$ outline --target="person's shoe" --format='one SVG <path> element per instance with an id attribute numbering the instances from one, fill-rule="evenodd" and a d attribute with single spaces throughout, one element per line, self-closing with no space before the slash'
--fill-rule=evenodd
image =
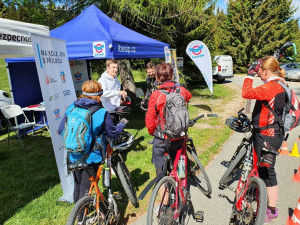
<path id="1" fill-rule="evenodd" d="M 275 210 L 275 214 L 272 213 L 271 210 L 267 209 L 266 215 L 265 219 L 264 224 L 268 224 L 271 223 L 271 222 L 276 220 L 278 216 L 278 209 Z"/>
<path id="2" fill-rule="evenodd" d="M 151 139 L 151 140 L 146 143 L 150 144 L 153 144 L 154 138 Z"/>

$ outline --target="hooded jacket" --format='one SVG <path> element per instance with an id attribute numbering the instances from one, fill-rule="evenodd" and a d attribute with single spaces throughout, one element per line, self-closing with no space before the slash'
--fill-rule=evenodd
<path id="1" fill-rule="evenodd" d="M 118 107 L 120 106 L 120 102 L 121 96 L 118 94 L 121 88 L 121 85 L 118 79 L 117 80 L 117 76 L 114 78 L 109 75 L 107 71 L 105 71 L 101 76 L 99 80 L 98 81 L 101 85 L 103 90 L 103 94 L 101 97 L 101 101 L 103 106 L 108 112 L 113 111 Z"/>

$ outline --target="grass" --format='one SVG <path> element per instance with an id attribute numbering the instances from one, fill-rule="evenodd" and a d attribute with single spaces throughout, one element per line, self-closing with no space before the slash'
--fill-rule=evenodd
<path id="1" fill-rule="evenodd" d="M 0 135 L 0 177 L 1 181 L 0 190 L 0 224 L 10 225 L 21 224 L 65 224 L 72 206 L 65 203 L 56 202 L 62 193 L 50 136 L 48 132 L 44 131 L 42 135 L 35 137 L 30 136 L 24 140 L 26 148 L 22 148 L 20 143 L 16 140 L 12 139 L 11 144 L 7 146 L 7 134 Z M 136 188 L 138 196 L 155 175 L 155 169 L 151 162 L 152 152 L 152 146 L 146 143 L 152 138 L 144 126 L 144 115 L 140 110 L 135 109 L 129 119 L 127 130 L 136 136 L 136 140 L 130 152 L 122 154 L 132 177 L 132 184 Z M 205 165 L 210 161 L 230 135 L 230 130 L 224 126 L 224 122 L 219 118 L 206 118 L 199 121 L 200 124 L 209 124 L 211 128 L 201 129 L 197 126 L 192 127 L 189 132 L 191 137 L 194 137 L 194 143 L 199 154 L 201 162 Z M 122 224 L 126 224 L 128 220 L 131 221 L 140 215 L 145 213 L 147 209 L 149 200 L 151 194 L 149 193 L 141 203 L 139 208 L 135 208 L 129 203 L 123 191 L 121 191 L 123 199 L 118 202 L 121 212 Z M 206 85 L 201 83 L 188 86 L 194 97 L 200 101 L 202 105 L 210 105 L 211 101 L 211 95 Z M 221 85 L 214 84 L 214 98 L 224 104 L 232 99 L 234 95 L 233 91 Z M 146 83 L 141 72 L 134 71 L 134 75 L 137 87 L 145 88 Z M 189 109 L 191 117 L 196 117 L 199 113 L 199 107 L 196 105 L 190 105 Z M 113 183 L 114 190 L 122 190 L 120 184 L 114 176 Z M 6 75 L 1 72 L 0 76 L 1 82 Z M 225 109 L 218 107 L 218 113 L 222 113 Z M 0 69 L 3 68 L 3 61 L 0 61 Z M 3 86 L 2 90 L 6 88 Z"/>
<path id="2" fill-rule="evenodd" d="M 9 87 L 9 83 L 8 79 L 6 66 L 5 61 L 4 59 L 0 59 L 0 76 L 1 80 L 0 85 L 0 90 L 6 91 L 6 92 L 10 93 Z"/>

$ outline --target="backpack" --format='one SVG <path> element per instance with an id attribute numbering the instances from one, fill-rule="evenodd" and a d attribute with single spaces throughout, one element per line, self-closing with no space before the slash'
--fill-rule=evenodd
<path id="1" fill-rule="evenodd" d="M 176 139 L 185 136 L 187 132 L 189 124 L 189 114 L 187 109 L 185 100 L 180 93 L 180 89 L 175 84 L 170 92 L 166 90 L 158 89 L 162 93 L 158 98 L 156 105 L 155 103 L 155 108 L 157 111 L 157 104 L 161 95 L 163 94 L 166 95 L 166 102 L 163 109 L 163 116 L 165 119 L 165 123 L 162 130 L 161 123 L 159 123 L 153 135 L 159 138 L 164 139 L 164 133 L 171 139 Z M 159 114 L 158 114 L 160 121 L 163 121 Z"/>
<path id="2" fill-rule="evenodd" d="M 87 109 L 76 107 L 73 108 L 68 115 L 66 115 L 65 127 L 61 135 L 62 135 L 66 150 L 71 153 L 86 153 L 90 151 L 94 144 L 94 141 L 92 137 L 92 114 L 101 108 L 101 106 L 97 105 L 91 107 Z"/>
<path id="3" fill-rule="evenodd" d="M 285 105 L 283 109 L 283 113 L 281 117 L 279 117 L 269 105 L 268 103 L 265 104 L 267 108 L 271 111 L 279 123 L 279 126 L 285 131 L 289 131 L 293 129 L 297 126 L 300 125 L 300 102 L 295 93 L 295 92 L 280 81 L 275 81 L 280 84 L 283 89 L 284 89 L 287 100 Z"/>

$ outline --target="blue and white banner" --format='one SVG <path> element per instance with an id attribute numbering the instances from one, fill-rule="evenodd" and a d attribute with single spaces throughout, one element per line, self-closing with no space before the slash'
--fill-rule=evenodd
<path id="1" fill-rule="evenodd" d="M 86 60 L 70 60 L 70 67 L 74 85 L 75 90 L 76 94 L 76 97 L 79 97 L 82 93 L 82 86 L 85 81 L 89 80 L 88 73 L 87 65 Z"/>
<path id="2" fill-rule="evenodd" d="M 72 174 L 68 175 L 67 172 L 66 157 L 67 153 L 64 148 L 64 144 L 62 139 L 58 132 L 58 128 L 68 106 L 76 100 L 75 90 L 69 64 L 66 47 L 66 42 L 63 40 L 37 35 L 32 35 L 32 43 L 36 65 L 38 73 L 42 94 L 45 105 L 47 117 L 51 135 L 51 138 L 55 154 L 56 161 L 59 173 L 61 184 L 63 191 L 63 196 L 59 199 L 62 201 L 73 202 L 73 192 L 74 182 Z"/>
<path id="3" fill-rule="evenodd" d="M 186 50 L 187 55 L 190 57 L 201 72 L 206 82 L 211 93 L 213 93 L 213 86 L 212 73 L 212 69 L 211 56 L 209 50 L 206 45 L 202 42 L 197 40 L 193 40 L 195 41 L 190 42 L 187 47 Z"/>

